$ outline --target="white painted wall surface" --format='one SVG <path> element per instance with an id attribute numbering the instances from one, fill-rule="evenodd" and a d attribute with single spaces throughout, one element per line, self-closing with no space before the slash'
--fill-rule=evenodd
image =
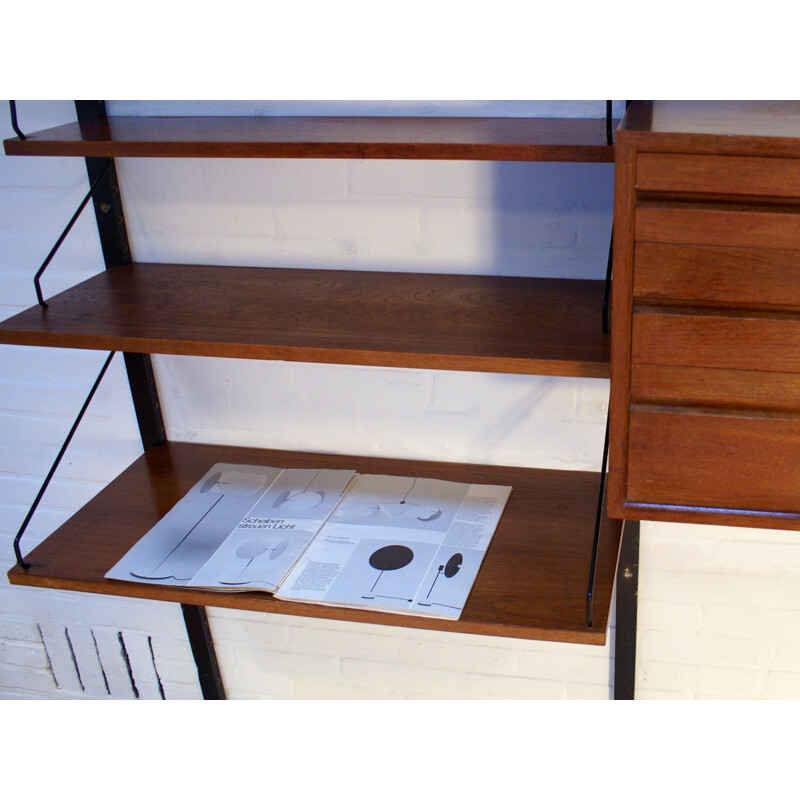
<path id="1" fill-rule="evenodd" d="M 360 161 L 119 159 L 117 163 L 133 255 L 135 260 L 216 264 L 601 277 L 604 273 L 611 222 L 613 170 L 610 165 Z M 607 407 L 608 381 L 157 356 L 153 358 L 170 439 L 282 448 L 571 469 L 598 469 Z M 210 609 L 209 616 L 229 698 L 607 698 L 612 694 L 613 648 L 522 641 Z M 800 695 L 797 638 L 790 624 L 800 608 L 797 549 L 790 534 L 643 524 L 638 696 L 794 697 Z M 0 581 L 0 697 L 144 697 L 197 698 L 200 693 L 178 605 L 9 586 L 4 576 Z M 103 354 L 3 346 L 0 350 L 0 561 L 3 577 L 13 561 L 11 542 L 103 360 Z M 0 157 L 0 260 L 3 318 L 34 303 L 33 275 L 88 188 L 82 160 Z M 116 358 L 22 543 L 27 552 L 142 452 L 121 360 Z M 600 115 L 604 103 L 419 104 L 393 104 L 147 103 L 109 102 L 109 113 L 407 113 Z M 92 212 L 83 216 L 42 279 L 46 297 L 103 268 Z M 35 130 L 75 119 L 71 102 L 18 102 L 21 129 Z M 2 136 L 12 136 L 10 122 L 2 119 Z"/>

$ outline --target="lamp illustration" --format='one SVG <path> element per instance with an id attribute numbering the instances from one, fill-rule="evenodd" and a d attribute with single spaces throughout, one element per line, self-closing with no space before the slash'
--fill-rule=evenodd
<path id="1" fill-rule="evenodd" d="M 262 559 L 266 553 L 269 553 L 268 560 L 275 560 L 285 552 L 290 541 L 285 538 L 272 547 L 270 539 L 249 539 L 239 545 L 235 552 L 236 557 L 247 562 L 238 574 L 235 580 L 220 580 L 220 584 L 235 585 L 251 582 L 249 579 L 241 579 L 255 559 Z"/>
<path id="2" fill-rule="evenodd" d="M 378 509 L 385 515 L 393 519 L 406 515 L 415 517 L 417 520 L 425 522 L 433 521 L 442 515 L 442 509 L 431 503 L 419 503 L 408 500 L 416 485 L 417 478 L 414 478 L 411 485 L 408 490 L 400 501 L 392 502 L 378 503 Z"/>
<path id="3" fill-rule="evenodd" d="M 382 547 L 372 553 L 368 561 L 369 565 L 380 572 L 372 587 L 370 595 L 362 595 L 362 599 L 374 599 L 375 596 L 374 592 L 377 585 L 385 571 L 392 571 L 400 569 L 410 564 L 414 557 L 414 553 L 408 546 L 395 544 Z M 393 598 L 396 599 L 409 599 L 407 598 Z M 379 595 L 377 596 L 388 597 L 385 595 Z"/>
<path id="4" fill-rule="evenodd" d="M 269 473 L 245 472 L 237 470 L 222 470 L 212 473 L 199 489 L 201 495 L 219 495 L 160 562 L 150 573 L 130 571 L 132 576 L 152 580 L 161 580 L 171 578 L 178 580 L 189 580 L 202 565 L 191 563 L 191 558 L 185 559 L 181 550 L 198 527 L 218 504 L 226 497 L 245 497 L 257 494 L 267 488 Z M 197 560 L 198 552 L 192 554 Z M 207 558 L 206 552 L 202 557 Z M 186 574 L 175 574 L 181 572 Z"/>
<path id="5" fill-rule="evenodd" d="M 273 504 L 273 508 L 283 508 L 287 511 L 306 512 L 320 505 L 326 496 L 324 490 L 311 490 L 311 486 L 319 476 L 321 469 L 319 469 L 308 484 L 304 489 L 288 489 L 284 491 L 278 496 Z"/>
<path id="6" fill-rule="evenodd" d="M 436 575 L 426 596 L 426 600 L 429 599 L 438 580 L 441 575 L 448 579 L 454 577 L 459 571 L 463 563 L 463 554 L 459 552 L 452 555 L 445 564 L 441 564 L 438 568 Z M 442 603 L 418 601 L 420 605 L 428 606 L 433 605 L 449 605 Z M 448 606 L 454 608 L 456 606 Z"/>

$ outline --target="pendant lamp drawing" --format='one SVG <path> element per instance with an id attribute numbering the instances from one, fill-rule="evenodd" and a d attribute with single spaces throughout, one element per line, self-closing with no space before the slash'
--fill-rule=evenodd
<path id="1" fill-rule="evenodd" d="M 304 512 L 312 509 L 320 505 L 325 499 L 325 490 L 312 490 L 311 486 L 321 473 L 321 469 L 318 469 L 316 473 L 304 489 L 288 489 L 284 491 L 278 496 L 273 504 L 273 508 L 282 508 L 286 511 Z"/>
<path id="2" fill-rule="evenodd" d="M 401 500 L 390 502 L 378 502 L 378 509 L 389 518 L 397 519 L 403 516 L 411 516 L 422 522 L 429 522 L 439 518 L 442 514 L 441 508 L 432 503 L 418 503 L 408 499 L 416 486 L 417 478 L 413 478 L 411 485 Z"/>
<path id="3" fill-rule="evenodd" d="M 385 595 L 375 595 L 375 588 L 385 572 L 401 569 L 411 563 L 414 558 L 414 551 L 404 545 L 395 544 L 382 547 L 372 553 L 368 561 L 369 565 L 380 572 L 372 586 L 369 595 L 362 595 L 362 599 L 373 599 L 377 596 L 406 600 L 411 603 L 412 598 L 396 597 Z"/>

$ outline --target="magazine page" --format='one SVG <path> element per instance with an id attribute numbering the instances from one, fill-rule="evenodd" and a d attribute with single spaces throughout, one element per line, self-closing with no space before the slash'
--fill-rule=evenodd
<path id="1" fill-rule="evenodd" d="M 303 469 L 287 470 L 272 467 L 217 463 L 203 477 L 105 576 L 111 579 L 176 586 L 199 585 L 194 579 L 202 574 L 210 587 L 224 589 L 272 589 L 277 580 L 259 585 L 258 579 L 250 583 L 250 578 L 262 575 L 261 561 L 270 562 L 271 566 L 283 574 L 302 550 L 274 540 L 275 534 L 283 532 L 283 540 L 288 540 L 292 530 L 302 527 L 318 530 L 354 475 L 353 471 Z M 215 556 L 235 533 L 236 543 L 225 549 L 225 558 Z M 210 559 L 216 563 L 215 572 L 206 568 Z M 259 540 L 266 545 L 259 551 Z"/>
<path id="2" fill-rule="evenodd" d="M 286 469 L 242 519 L 216 551 L 189 582 L 190 586 L 208 588 L 221 591 L 240 591 L 263 590 L 272 592 L 325 522 L 356 473 L 352 471 L 316 469 Z"/>
<path id="3" fill-rule="evenodd" d="M 455 619 L 460 616 L 511 491 L 511 487 L 467 484 L 423 478 L 359 475 L 317 536 L 285 578 L 275 595 L 280 599 Z"/>

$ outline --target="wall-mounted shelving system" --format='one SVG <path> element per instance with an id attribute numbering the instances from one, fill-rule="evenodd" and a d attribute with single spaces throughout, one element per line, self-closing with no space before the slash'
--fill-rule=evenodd
<path id="1" fill-rule="evenodd" d="M 8 573 L 11 583 L 175 601 L 187 606 L 215 606 L 503 636 L 604 644 L 623 524 L 605 516 L 599 473 L 427 462 L 247 449 L 182 443 L 162 443 L 147 447 L 146 453 L 26 557 L 29 568 L 17 565 Z M 129 257 L 110 263 L 106 271 L 0 323 L 0 343 L 125 351 L 126 355 L 156 353 L 587 377 L 609 377 L 609 337 L 602 332 L 604 281 L 129 263 Z M 512 494 L 461 619 L 456 622 L 280 602 L 259 593 L 230 594 L 108 581 L 103 575 L 216 461 L 261 463 L 279 466 L 317 466 L 513 485 Z M 613 162 L 604 119 L 358 118 L 108 118 L 100 116 L 4 142 L 8 155 L 84 157 L 89 164 L 118 157 L 313 158 L 367 158 Z M 587 620 L 587 583 L 592 575 L 591 614 Z"/>

